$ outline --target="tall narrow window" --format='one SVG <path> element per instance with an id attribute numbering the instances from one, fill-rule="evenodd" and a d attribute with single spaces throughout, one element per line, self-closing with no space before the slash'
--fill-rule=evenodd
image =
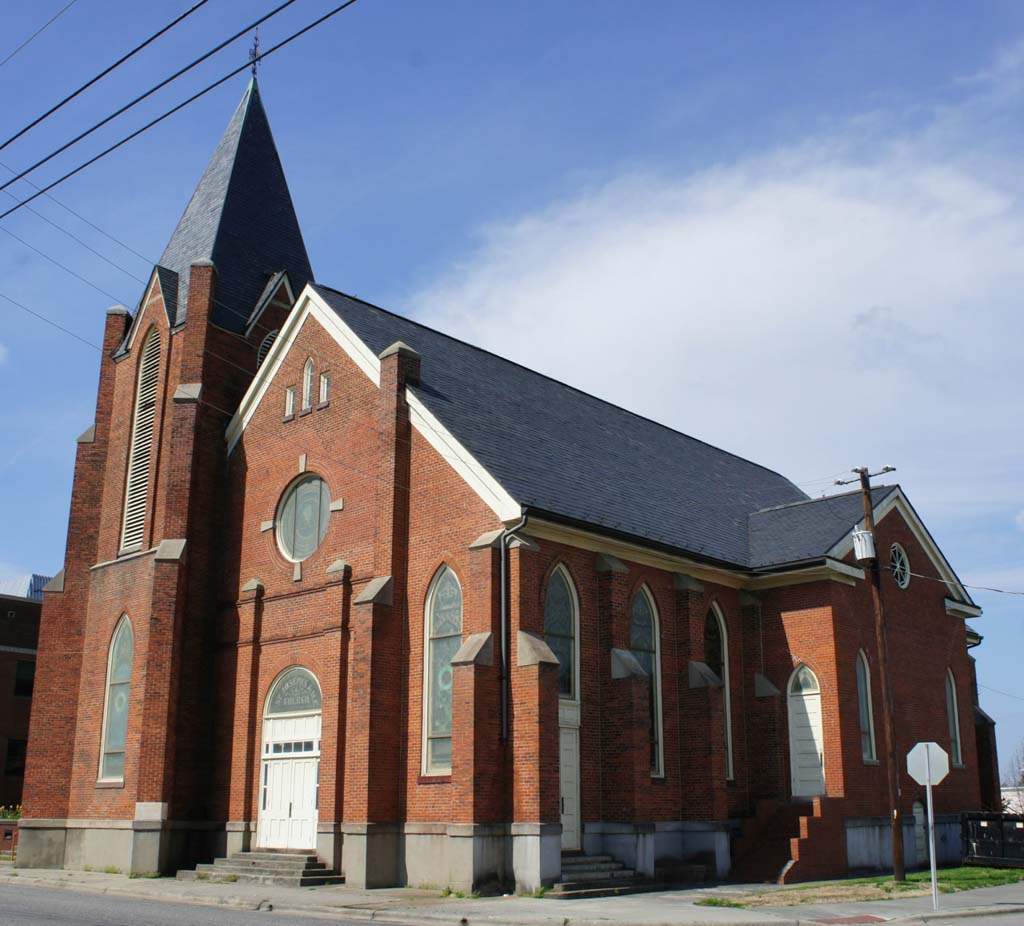
<path id="1" fill-rule="evenodd" d="M 288 386 L 285 390 L 285 417 L 288 418 L 294 416 L 295 412 L 295 386 Z"/>
<path id="2" fill-rule="evenodd" d="M 717 605 L 713 605 L 706 618 L 705 633 L 705 664 L 722 679 L 725 717 L 725 728 L 727 763 L 727 779 L 732 780 L 734 776 L 731 710 L 730 678 L 727 629 L 722 615 Z"/>
<path id="3" fill-rule="evenodd" d="M 319 385 L 318 403 L 322 405 L 328 403 L 330 399 L 330 371 L 325 371 L 320 374 Z"/>
<path id="4" fill-rule="evenodd" d="M 452 691 L 452 674 L 451 661 L 461 645 L 462 621 L 462 594 L 460 585 L 453 571 L 445 565 L 436 576 L 428 594 L 426 613 L 424 697 L 424 743 L 423 770 L 429 774 L 445 774 L 451 771 Z"/>
<path id="5" fill-rule="evenodd" d="M 138 377 L 133 426 L 131 438 L 124 510 L 124 517 L 121 548 L 125 552 L 140 548 L 143 543 L 155 422 L 160 355 L 160 339 L 156 329 L 151 329 L 143 344 Z"/>
<path id="6" fill-rule="evenodd" d="M 132 628 L 127 616 L 122 616 L 113 635 L 109 650 L 100 769 L 100 781 L 120 781 L 124 778 L 126 742 L 131 674 L 134 644 Z"/>
<path id="7" fill-rule="evenodd" d="M 314 371 L 313 362 L 310 357 L 306 362 L 303 370 L 302 391 L 302 410 L 307 411 L 312 407 L 313 399 L 314 377 Z"/>
<path id="8" fill-rule="evenodd" d="M 874 731 L 869 667 L 865 653 L 862 649 L 858 654 L 856 664 L 859 713 L 859 722 L 862 752 L 862 758 L 866 761 L 874 761 L 876 757 L 876 751 Z"/>
<path id="9" fill-rule="evenodd" d="M 946 697 L 950 742 L 951 758 L 953 766 L 962 766 L 963 762 L 955 680 L 951 670 L 947 670 L 946 681 Z"/>
<path id="10" fill-rule="evenodd" d="M 656 609 L 649 591 L 644 586 L 635 596 L 632 603 L 631 646 L 633 653 L 649 677 L 651 771 L 653 776 L 663 775 L 661 739 L 661 695 L 659 627 Z"/>
<path id="11" fill-rule="evenodd" d="M 545 600 L 545 640 L 559 660 L 559 693 L 562 698 L 577 699 L 576 682 L 576 638 L 577 616 L 576 598 L 567 575 L 562 567 L 558 567 L 552 574 L 548 584 Z"/>

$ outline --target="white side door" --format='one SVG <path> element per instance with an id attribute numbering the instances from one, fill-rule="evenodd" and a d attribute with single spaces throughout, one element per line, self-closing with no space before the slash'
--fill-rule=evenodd
<path id="1" fill-rule="evenodd" d="M 560 705 L 560 743 L 559 747 L 561 820 L 562 827 L 561 846 L 563 850 L 578 850 L 581 846 L 579 788 L 580 790 L 579 747 L 579 702 L 561 700 Z"/>
<path id="2" fill-rule="evenodd" d="M 298 849 L 315 849 L 318 816 L 319 776 L 320 715 L 305 717 L 275 718 L 266 720 L 261 772 L 260 812 L 258 820 L 256 845 L 261 848 Z"/>
<path id="3" fill-rule="evenodd" d="M 791 683 L 788 697 L 792 793 L 794 797 L 805 797 L 818 796 L 825 793 L 825 780 L 823 758 L 824 749 L 822 719 L 821 696 L 816 677 L 803 665 L 797 670 Z"/>

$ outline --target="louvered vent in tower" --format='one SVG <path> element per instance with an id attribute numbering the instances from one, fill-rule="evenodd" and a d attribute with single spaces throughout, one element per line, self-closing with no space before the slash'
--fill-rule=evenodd
<path id="1" fill-rule="evenodd" d="M 121 547 L 123 551 L 139 547 L 143 540 L 151 464 L 160 358 L 160 339 L 156 329 L 150 331 L 143 345 L 138 382 L 131 442 L 124 512 L 124 521 Z"/>
<path id="2" fill-rule="evenodd" d="M 259 368 L 263 363 L 278 335 L 279 330 L 271 330 L 265 337 L 259 346 L 257 360 L 257 368 Z"/>

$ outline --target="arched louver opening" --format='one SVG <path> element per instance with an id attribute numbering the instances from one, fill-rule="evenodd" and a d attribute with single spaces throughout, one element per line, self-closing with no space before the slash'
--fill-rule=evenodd
<path id="1" fill-rule="evenodd" d="M 124 510 L 124 520 L 121 546 L 122 552 L 140 547 L 143 541 L 153 444 L 160 356 L 160 341 L 158 332 L 153 328 L 144 341 L 140 363 L 131 442 Z"/>
<path id="2" fill-rule="evenodd" d="M 261 366 L 265 360 L 279 333 L 276 329 L 269 332 L 262 341 L 259 346 L 257 356 L 257 369 Z"/>

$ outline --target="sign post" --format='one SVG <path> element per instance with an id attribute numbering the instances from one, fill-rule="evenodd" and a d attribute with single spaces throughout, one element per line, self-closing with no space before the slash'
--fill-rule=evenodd
<path id="1" fill-rule="evenodd" d="M 907 756 L 908 773 L 919 784 L 925 785 L 927 798 L 927 815 L 933 910 L 939 910 L 937 884 L 932 787 L 945 779 L 949 771 L 948 754 L 935 742 L 921 742 L 914 746 Z"/>

